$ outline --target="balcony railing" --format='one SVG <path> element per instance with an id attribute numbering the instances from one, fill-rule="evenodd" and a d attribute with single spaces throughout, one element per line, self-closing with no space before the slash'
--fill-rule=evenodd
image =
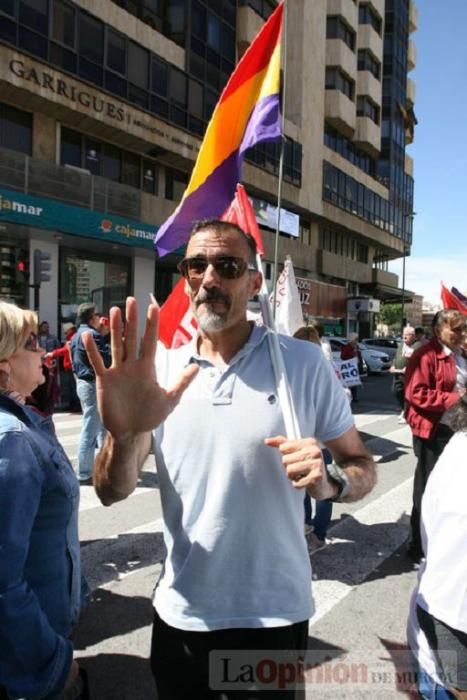
<path id="1" fill-rule="evenodd" d="M 0 148 L 0 186 L 27 194 L 54 199 L 66 203 L 104 212 L 110 214 L 137 219 L 141 219 L 141 193 L 138 189 L 112 181 L 102 177 L 92 175 L 84 170 L 66 166 L 60 166 L 47 161 L 37 160 L 21 153 Z"/>

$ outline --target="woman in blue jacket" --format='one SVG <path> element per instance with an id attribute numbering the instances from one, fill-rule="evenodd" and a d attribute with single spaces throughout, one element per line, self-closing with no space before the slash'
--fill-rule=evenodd
<path id="1" fill-rule="evenodd" d="M 43 381 L 42 360 L 45 351 L 39 347 L 37 337 L 37 319 L 34 312 L 20 309 L 12 304 L 0 301 L 0 697 L 28 699 L 79 697 L 82 681 L 70 638 L 81 608 L 81 580 L 78 529 L 79 486 L 70 462 L 56 437 L 50 416 L 45 418 L 25 404 L 25 398 Z"/>

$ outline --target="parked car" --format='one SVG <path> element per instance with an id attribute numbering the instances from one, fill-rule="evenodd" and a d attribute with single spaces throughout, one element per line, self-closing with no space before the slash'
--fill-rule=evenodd
<path id="1" fill-rule="evenodd" d="M 372 338 L 368 338 L 361 340 L 364 344 L 373 349 L 383 352 L 388 355 L 391 361 L 392 361 L 397 352 L 398 344 L 398 340 L 393 337 L 374 337 Z"/>
<path id="2" fill-rule="evenodd" d="M 372 349 L 363 342 L 359 342 L 359 347 L 363 361 L 366 366 L 368 374 L 379 373 L 389 370 L 391 365 L 391 361 L 387 353 Z M 340 361 L 341 351 L 342 347 L 348 343 L 348 339 L 339 337 L 328 337 L 327 339 L 331 346 L 333 358 Z"/>

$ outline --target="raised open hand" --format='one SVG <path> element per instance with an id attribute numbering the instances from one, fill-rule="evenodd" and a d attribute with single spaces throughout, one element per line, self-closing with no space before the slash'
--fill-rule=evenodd
<path id="1" fill-rule="evenodd" d="M 83 333 L 83 343 L 96 375 L 96 386 L 98 407 L 103 422 L 108 431 L 118 440 L 123 439 L 128 436 L 150 431 L 163 422 L 179 401 L 183 392 L 191 382 L 197 372 L 197 367 L 193 365 L 185 369 L 174 386 L 166 390 L 157 383 L 155 364 L 159 309 L 157 304 L 149 304 L 145 328 L 142 339 L 139 356 L 137 332 L 138 312 L 136 299 L 128 297 L 126 303 L 126 319 L 124 336 L 122 332 L 122 320 L 120 308 L 113 307 L 110 312 L 112 365 L 107 369 L 90 333 Z"/>

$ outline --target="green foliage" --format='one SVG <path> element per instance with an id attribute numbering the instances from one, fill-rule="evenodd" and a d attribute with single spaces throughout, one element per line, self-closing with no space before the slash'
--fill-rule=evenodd
<path id="1" fill-rule="evenodd" d="M 397 303 L 387 303 L 381 305 L 379 315 L 379 322 L 386 325 L 390 327 L 393 326 L 400 325 L 401 322 L 402 308 L 401 304 Z"/>

